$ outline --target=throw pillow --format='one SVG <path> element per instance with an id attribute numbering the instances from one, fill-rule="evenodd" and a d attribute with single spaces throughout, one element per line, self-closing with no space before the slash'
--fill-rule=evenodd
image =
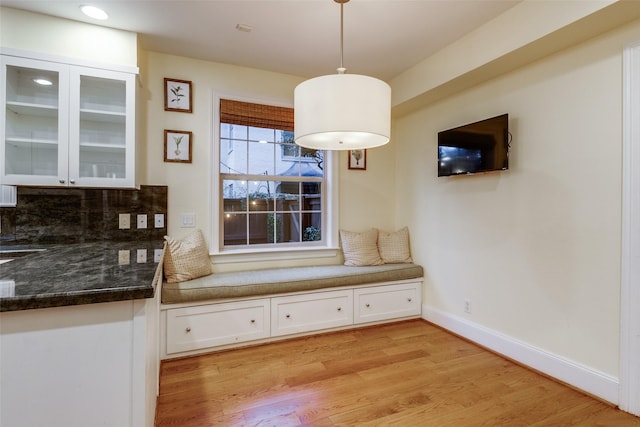
<path id="1" fill-rule="evenodd" d="M 341 230 L 340 234 L 344 258 L 344 265 L 351 266 L 356 266 L 379 265 L 383 264 L 379 254 L 377 245 L 378 231 L 376 228 L 361 233 Z"/>
<path id="2" fill-rule="evenodd" d="M 378 238 L 378 247 L 381 259 L 385 264 L 392 263 L 409 263 L 413 262 L 411 256 L 409 240 L 409 231 L 407 227 L 405 227 L 395 232 L 390 232 L 380 231 Z"/>
<path id="3" fill-rule="evenodd" d="M 166 245 L 164 259 L 164 273 L 168 283 L 174 283 L 194 279 L 203 276 L 208 275 L 212 273 L 211 262 L 209 255 L 208 248 L 200 230 L 195 231 L 182 239 L 175 239 L 165 235 Z"/>

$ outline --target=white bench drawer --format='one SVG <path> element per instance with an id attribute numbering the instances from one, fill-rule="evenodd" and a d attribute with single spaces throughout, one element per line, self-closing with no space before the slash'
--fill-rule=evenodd
<path id="1" fill-rule="evenodd" d="M 269 299 L 261 299 L 229 303 L 223 303 L 167 310 L 166 327 L 166 350 L 167 354 L 247 341 L 269 337 L 270 328 L 269 307 Z"/>
<path id="2" fill-rule="evenodd" d="M 385 320 L 403 317 L 420 315 L 421 311 L 421 282 L 384 286 L 355 289 L 354 294 L 355 307 L 354 314 L 354 324 Z"/>
<path id="3" fill-rule="evenodd" d="M 297 295 L 272 298 L 271 307 L 271 336 L 277 336 L 319 330 L 328 328 L 352 325 L 353 321 L 353 290 L 344 290 L 302 295 Z"/>

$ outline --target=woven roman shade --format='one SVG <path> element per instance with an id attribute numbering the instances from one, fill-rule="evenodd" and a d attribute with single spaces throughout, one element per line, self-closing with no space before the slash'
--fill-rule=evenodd
<path id="1" fill-rule="evenodd" d="M 293 108 L 281 107 L 259 104 L 230 100 L 220 99 L 220 122 L 223 123 L 289 131 L 294 131 L 294 112 Z"/>

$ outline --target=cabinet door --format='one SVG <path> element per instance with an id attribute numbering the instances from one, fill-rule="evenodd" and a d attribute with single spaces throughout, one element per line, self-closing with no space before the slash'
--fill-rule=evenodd
<path id="1" fill-rule="evenodd" d="M 68 66 L 49 62 L 6 56 L 2 56 L 0 80 L 4 86 L 0 94 L 0 104 L 5 107 L 0 122 L 0 149 L 1 153 L 0 176 L 3 184 L 44 185 L 66 185 L 67 180 L 68 126 L 69 115 L 68 100 L 69 83 Z"/>
<path id="2" fill-rule="evenodd" d="M 135 183 L 134 171 L 135 165 L 135 75 L 125 73 L 76 67 L 72 67 L 70 78 L 70 130 L 69 179 L 78 186 L 113 187 L 133 187 Z"/>
<path id="3" fill-rule="evenodd" d="M 421 311 L 421 282 L 362 288 L 354 290 L 354 302 L 355 306 L 354 321 L 356 324 L 400 318 L 420 315 Z"/>
<path id="4" fill-rule="evenodd" d="M 272 298 L 271 303 L 271 336 L 277 336 L 299 333 L 349 325 L 353 324 L 353 290 L 342 290 L 340 291 L 320 292 L 316 293 Z"/>
<path id="5" fill-rule="evenodd" d="M 248 341 L 269 337 L 269 299 L 215 304 L 167 310 L 166 329 L 166 353 L 168 354 Z"/>

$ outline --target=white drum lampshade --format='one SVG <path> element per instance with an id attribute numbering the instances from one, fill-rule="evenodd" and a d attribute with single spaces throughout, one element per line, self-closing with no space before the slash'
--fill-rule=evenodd
<path id="1" fill-rule="evenodd" d="M 391 106 L 391 88 L 387 83 L 372 77 L 354 74 L 336 74 L 318 77 L 305 81 L 297 86 L 294 93 L 294 111 L 295 143 L 303 147 L 322 150 L 347 150 L 372 148 L 386 144 L 390 138 Z"/>

